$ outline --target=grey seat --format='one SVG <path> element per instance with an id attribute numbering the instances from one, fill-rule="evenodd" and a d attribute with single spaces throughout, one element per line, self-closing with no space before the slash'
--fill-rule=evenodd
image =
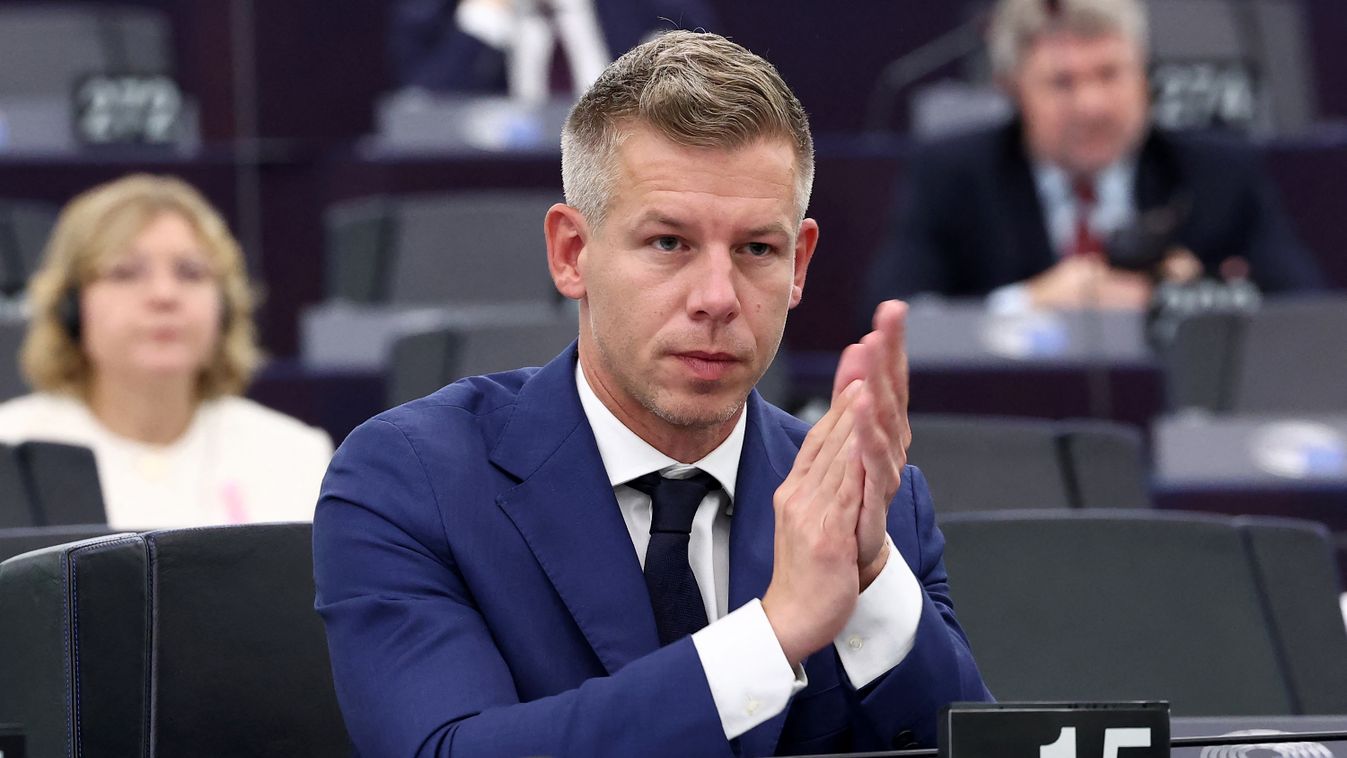
<path id="1" fill-rule="evenodd" d="M 561 198 L 559 192 L 517 191 L 473 192 L 360 198 L 335 205 L 326 211 L 328 296 L 349 298 L 354 301 L 463 306 L 503 302 L 554 302 L 559 299 L 545 265 L 545 248 L 542 226 L 546 210 Z"/>
<path id="2" fill-rule="evenodd" d="M 1140 434 L 1129 426 L 1099 421 L 1054 421 L 1000 417 L 912 415 L 913 441 L 908 460 L 922 469 L 930 485 L 938 511 L 944 513 L 1033 508 L 1148 508 L 1147 478 Z"/>
<path id="3" fill-rule="evenodd" d="M 41 254 L 59 213 L 59 208 L 51 204 L 24 200 L 0 200 L 0 294 L 13 296 L 23 291 L 31 274 L 37 267 Z"/>
<path id="4" fill-rule="evenodd" d="M 1065 457 L 1074 504 L 1083 508 L 1147 508 L 1152 505 L 1148 487 L 1149 475 L 1141 432 L 1134 427 L 1111 422 L 1087 420 L 1057 422 L 1059 444 Z"/>
<path id="5" fill-rule="evenodd" d="M 1133 511 L 1051 511 L 955 515 L 942 520 L 947 543 L 945 558 L 960 618 L 987 684 L 998 699 L 1068 701 L 1160 699 L 1171 701 L 1175 715 L 1295 714 L 1301 709 L 1282 661 L 1285 653 L 1269 620 L 1258 574 L 1242 532 L 1230 519 Z M 1336 609 L 1336 596 L 1316 595 L 1316 601 Z"/>
<path id="6" fill-rule="evenodd" d="M 457 325 L 415 334 L 400 339 L 395 343 L 388 385 L 390 389 L 389 402 L 395 404 L 428 394 L 451 382 L 463 377 L 501 372 L 527 366 L 540 366 L 551 360 L 576 338 L 577 328 L 574 316 L 565 311 L 557 311 L 552 318 L 514 324 L 485 323 Z"/>
<path id="7" fill-rule="evenodd" d="M 1347 296 L 1333 296 L 1271 302 L 1252 317 L 1246 327 L 1242 348 L 1234 377 L 1232 410 L 1247 413 L 1288 412 L 1347 412 Z"/>
<path id="8" fill-rule="evenodd" d="M 27 441 L 15 446 L 15 452 L 25 473 L 29 497 L 38 519 L 38 526 L 106 523 L 107 519 L 95 457 L 90 449 L 80 446 L 40 441 Z"/>
<path id="9" fill-rule="evenodd" d="M 314 608 L 309 524 L 267 524 L 233 527 L 172 530 L 112 536 L 28 553 L 0 564 L 0 684 L 0 722 L 21 724 L 32 755 L 331 756 L 350 752 L 332 685 L 324 631 Z"/>
<path id="10" fill-rule="evenodd" d="M 1332 537 L 1322 525 L 1310 521 L 1264 517 L 1236 519 L 1246 538 L 1266 601 L 1271 626 L 1280 645 L 1296 712 L 1310 714 L 1347 714 L 1347 633 L 1337 600 L 1342 588 L 1336 571 Z"/>
<path id="11" fill-rule="evenodd" d="M 1343 350 L 1343 335 L 1347 333 L 1347 296 L 1326 295 L 1265 301 L 1261 309 L 1251 314 L 1205 314 L 1186 319 L 1178 325 L 1175 341 L 1164 357 L 1170 408 L 1196 407 L 1212 411 L 1251 413 L 1347 412 L 1347 350 Z"/>
<path id="12" fill-rule="evenodd" d="M 0 71 L 0 96 L 54 95 L 68 98 L 77 78 L 92 73 L 170 73 L 173 69 L 170 23 L 161 11 L 134 6 L 99 6 L 76 3 L 27 3 L 7 5 L 0 9 L 0 49 L 5 50 L 6 64 Z"/>
<path id="13" fill-rule="evenodd" d="M 1063 461 L 1059 451 L 1055 426 L 1049 421 L 977 417 L 912 415 L 911 420 L 913 439 L 908 460 L 921 469 L 929 483 L 938 511 L 942 513 L 1024 508 L 1070 508 L 1072 503 Z"/>
<path id="14" fill-rule="evenodd" d="M 0 529 L 38 526 L 38 517 L 28 493 L 25 474 L 18 455 L 12 446 L 0 443 Z"/>

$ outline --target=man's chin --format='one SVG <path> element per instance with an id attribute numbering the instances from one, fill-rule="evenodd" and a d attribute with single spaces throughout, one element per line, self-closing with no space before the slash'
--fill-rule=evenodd
<path id="1" fill-rule="evenodd" d="M 711 429 L 722 425 L 735 418 L 746 402 L 747 391 L 741 398 L 717 398 L 713 396 L 699 396 L 688 398 L 666 398 L 659 402 L 654 403 L 650 410 L 662 420 L 673 426 L 690 429 Z"/>

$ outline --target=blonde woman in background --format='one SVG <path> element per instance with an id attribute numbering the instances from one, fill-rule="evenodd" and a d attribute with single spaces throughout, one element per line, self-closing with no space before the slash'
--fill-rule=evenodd
<path id="1" fill-rule="evenodd" d="M 64 207 L 28 292 L 32 318 L 21 353 L 22 368 L 35 393 L 0 404 L 0 441 L 44 440 L 83 445 L 94 450 L 109 524 L 119 529 L 309 519 L 333 447 L 326 433 L 239 396 L 260 361 L 252 317 L 253 303 L 241 250 L 219 215 L 195 189 L 174 177 L 133 175 L 88 190 Z"/>

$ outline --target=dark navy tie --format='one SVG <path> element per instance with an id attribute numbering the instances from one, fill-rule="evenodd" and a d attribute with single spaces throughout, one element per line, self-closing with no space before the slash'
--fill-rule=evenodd
<path id="1" fill-rule="evenodd" d="M 686 479 L 666 478 L 655 472 L 628 482 L 630 486 L 650 496 L 652 501 L 652 517 L 649 542 L 645 556 L 644 574 L 651 600 L 661 645 L 666 645 L 703 628 L 708 622 L 702 596 L 689 562 L 688 550 L 692 523 L 698 507 L 708 492 L 720 488 L 715 479 L 702 471 Z"/>

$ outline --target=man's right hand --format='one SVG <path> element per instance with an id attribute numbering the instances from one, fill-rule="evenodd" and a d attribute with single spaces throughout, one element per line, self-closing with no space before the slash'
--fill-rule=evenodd
<path id="1" fill-rule="evenodd" d="M 1148 278 L 1143 274 L 1111 268 L 1101 256 L 1067 256 L 1047 270 L 1024 282 L 1031 302 L 1036 309 L 1059 310 L 1074 310 L 1094 308 L 1109 310 L 1142 310 L 1150 302 L 1151 286 Z"/>
<path id="2" fill-rule="evenodd" d="M 773 577 L 761 603 L 789 663 L 794 666 L 832 641 L 843 628 L 855 608 L 859 596 L 857 526 L 863 494 L 864 468 L 854 435 L 855 415 L 853 406 L 862 388 L 862 380 L 856 380 L 842 391 L 826 415 L 809 432 L 797 456 L 793 468 L 774 496 L 775 522 Z"/>

